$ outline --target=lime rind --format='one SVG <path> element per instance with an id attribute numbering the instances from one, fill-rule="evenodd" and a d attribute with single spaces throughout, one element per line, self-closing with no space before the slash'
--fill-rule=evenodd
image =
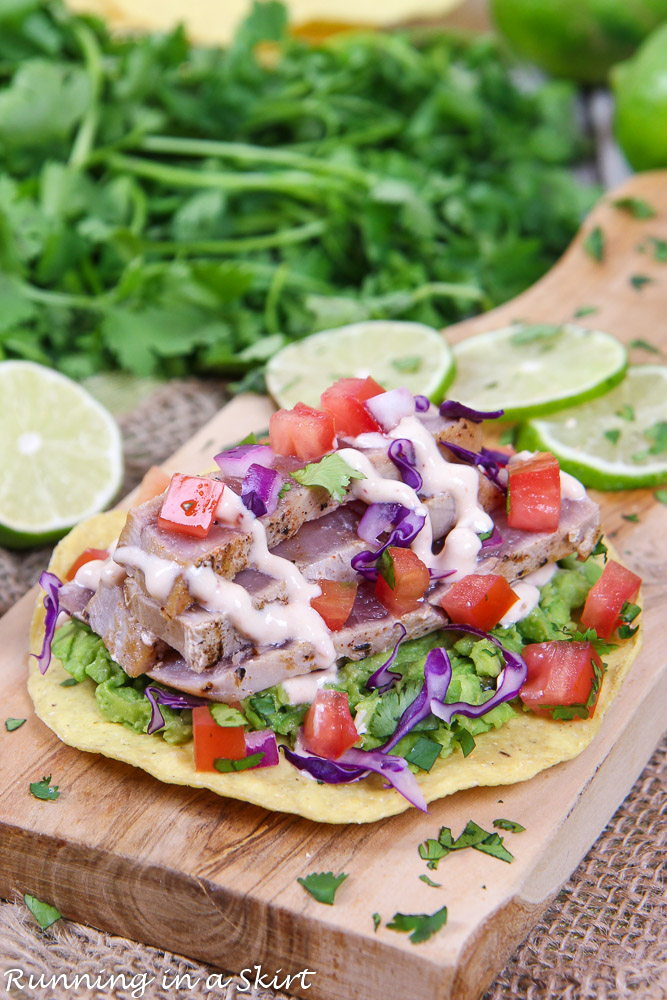
<path id="1" fill-rule="evenodd" d="M 288 345 L 271 358 L 266 368 L 266 380 L 268 391 L 279 406 L 289 408 L 300 402 L 315 406 L 319 405 L 321 393 L 339 378 L 371 376 L 387 389 L 405 386 L 413 393 L 426 395 L 435 402 L 439 402 L 454 378 L 455 368 L 452 349 L 438 331 L 421 323 L 390 320 L 370 320 L 316 333 L 303 340 Z"/>
<path id="2" fill-rule="evenodd" d="M 553 333 L 520 342 L 522 333 L 532 328 L 519 323 L 472 337 L 453 346 L 457 372 L 452 389 L 454 398 L 471 407 L 483 410 L 504 409 L 503 421 L 514 421 L 551 414 L 568 407 L 589 401 L 607 393 L 624 380 L 628 364 L 627 350 L 622 343 L 610 334 L 570 324 L 552 327 Z M 548 328 L 549 324 L 535 324 L 541 326 Z"/>
<path id="3" fill-rule="evenodd" d="M 650 456 L 651 439 L 644 433 L 650 428 L 667 420 L 667 367 L 655 365 L 629 367 L 626 379 L 616 390 L 586 405 L 562 411 L 551 420 L 533 419 L 520 429 L 517 446 L 521 448 L 551 451 L 557 457 L 562 468 L 579 479 L 584 485 L 605 491 L 657 486 L 667 481 L 667 457 Z M 624 419 L 623 412 L 628 406 L 633 411 L 633 420 Z M 582 439 L 581 446 L 575 443 L 579 431 Z"/>

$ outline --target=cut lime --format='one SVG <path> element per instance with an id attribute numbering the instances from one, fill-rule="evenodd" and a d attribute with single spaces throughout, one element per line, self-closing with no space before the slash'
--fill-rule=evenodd
<path id="1" fill-rule="evenodd" d="M 549 418 L 530 421 L 520 432 L 518 447 L 551 451 L 558 458 L 562 468 L 579 478 L 585 485 L 605 490 L 654 486 L 667 481 L 667 367 L 649 365 L 629 368 L 625 381 L 604 396 L 576 408 L 564 410 Z"/>
<path id="2" fill-rule="evenodd" d="M 454 346 L 454 354 L 457 374 L 450 392 L 451 397 L 476 409 L 487 410 L 504 409 L 506 419 L 512 420 L 549 413 L 604 394 L 621 381 L 627 368 L 627 353 L 622 343 L 609 334 L 569 324 L 558 326 L 544 323 L 528 325 L 519 324 L 474 336 Z"/>
<path id="3" fill-rule="evenodd" d="M 271 358 L 267 366 L 266 379 L 268 390 L 280 407 L 290 408 L 300 401 L 313 406 L 319 406 L 321 392 L 342 377 L 372 377 L 387 390 L 405 385 L 412 393 L 425 395 L 439 402 L 455 374 L 451 349 L 441 334 L 432 328 L 419 323 L 384 320 L 363 322 L 317 333 L 301 341 L 288 345 Z"/>
<path id="4" fill-rule="evenodd" d="M 0 543 L 13 548 L 22 548 L 53 540 L 61 536 L 76 522 L 105 508 L 119 491 L 122 477 L 122 445 L 119 429 L 111 415 L 81 387 L 59 373 L 31 362 L 8 361 L 0 363 L 0 450 L 3 466 L 0 482 Z"/>

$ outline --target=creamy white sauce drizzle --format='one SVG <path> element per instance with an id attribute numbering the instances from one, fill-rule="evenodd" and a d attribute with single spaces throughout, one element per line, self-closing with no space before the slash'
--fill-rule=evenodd
<path id="1" fill-rule="evenodd" d="M 583 500 L 586 496 L 586 490 L 582 483 L 573 476 L 561 470 L 560 472 L 561 498 L 576 501 Z"/>
<path id="2" fill-rule="evenodd" d="M 106 559 L 96 560 L 89 560 L 78 569 L 72 582 L 78 586 L 95 591 L 98 589 L 101 581 L 113 584 L 120 583 L 126 575 L 125 570 L 114 562 L 112 558 L 117 546 L 117 538 L 108 548 L 109 555 Z"/>
<path id="3" fill-rule="evenodd" d="M 333 666 L 331 668 L 289 678 L 281 682 L 282 688 L 290 704 L 294 705 L 299 704 L 312 703 L 318 691 L 327 683 L 336 683 L 338 676 L 337 668 Z"/>
<path id="4" fill-rule="evenodd" d="M 540 596 L 540 591 L 537 586 L 523 581 L 519 581 L 512 586 L 512 590 L 516 594 L 518 598 L 517 602 L 513 605 L 503 617 L 500 622 L 500 626 L 508 626 L 523 619 L 537 606 Z"/>
<path id="5" fill-rule="evenodd" d="M 537 587 L 540 587 L 551 581 L 558 568 L 557 563 L 548 563 L 523 578 L 523 582 L 532 584 Z"/>
<path id="6" fill-rule="evenodd" d="M 144 574 L 146 589 L 149 594 L 162 603 L 166 601 L 178 577 L 183 572 L 183 568 L 175 562 L 147 552 L 137 546 L 119 546 L 114 555 L 114 560 L 122 566 L 129 566 L 139 569 Z"/>

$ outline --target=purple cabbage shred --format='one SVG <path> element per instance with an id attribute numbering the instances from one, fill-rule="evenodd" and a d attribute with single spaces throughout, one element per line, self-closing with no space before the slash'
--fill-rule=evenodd
<path id="1" fill-rule="evenodd" d="M 60 612 L 59 593 L 63 583 L 56 575 L 45 570 L 40 576 L 39 583 L 46 593 L 42 602 L 46 612 L 44 625 L 45 629 L 42 648 L 39 654 L 29 654 L 36 658 L 40 672 L 45 674 L 50 664 L 51 656 L 51 646 L 56 627 L 58 617 Z"/>
<path id="2" fill-rule="evenodd" d="M 173 709 L 185 709 L 210 704 L 210 700 L 181 692 L 169 691 L 155 685 L 149 685 L 144 689 L 144 694 L 148 699 L 151 705 L 151 717 L 146 732 L 152 734 L 165 727 L 165 721 L 159 707 L 160 704 Z"/>
<path id="3" fill-rule="evenodd" d="M 423 482 L 421 476 L 415 467 L 416 461 L 414 443 L 408 439 L 397 438 L 389 445 L 388 456 L 397 468 L 404 483 L 417 492 L 422 489 Z"/>
<path id="4" fill-rule="evenodd" d="M 502 466 L 506 466 L 509 456 L 482 447 L 479 453 L 471 451 L 448 441 L 445 446 L 450 451 L 458 458 L 468 463 L 482 468 L 489 479 L 506 495 L 508 486 L 500 480 L 499 476 Z M 496 456 L 502 455 L 504 461 L 500 462 Z"/>
<path id="5" fill-rule="evenodd" d="M 480 423 L 486 419 L 496 419 L 500 417 L 504 414 L 504 410 L 490 411 L 483 411 L 468 407 L 458 401 L 450 400 L 445 400 L 440 406 L 440 416 L 447 418 L 466 418 L 476 423 Z"/>
<path id="6" fill-rule="evenodd" d="M 392 685 L 396 681 L 401 679 L 402 675 L 395 671 L 391 671 L 390 668 L 397 656 L 400 645 L 406 637 L 407 631 L 401 622 L 396 622 L 393 628 L 400 628 L 401 634 L 397 640 L 392 653 L 382 666 L 371 675 L 366 682 L 367 689 L 377 689 L 382 692 Z"/>
<path id="7" fill-rule="evenodd" d="M 260 517 L 274 512 L 278 504 L 280 491 L 284 483 L 282 476 L 274 470 L 252 463 L 249 467 L 242 484 L 241 497 L 243 503 L 255 516 Z"/>

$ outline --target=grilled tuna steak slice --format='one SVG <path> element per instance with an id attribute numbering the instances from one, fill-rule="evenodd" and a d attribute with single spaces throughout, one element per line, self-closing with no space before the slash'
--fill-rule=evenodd
<path id="1" fill-rule="evenodd" d="M 167 644 L 145 630 L 131 615 L 126 605 L 122 586 L 101 581 L 100 585 L 86 608 L 84 615 L 93 631 L 102 637 L 107 648 L 113 659 L 132 677 L 136 677 L 150 669 L 157 659 L 167 654 L 169 648 Z"/>

